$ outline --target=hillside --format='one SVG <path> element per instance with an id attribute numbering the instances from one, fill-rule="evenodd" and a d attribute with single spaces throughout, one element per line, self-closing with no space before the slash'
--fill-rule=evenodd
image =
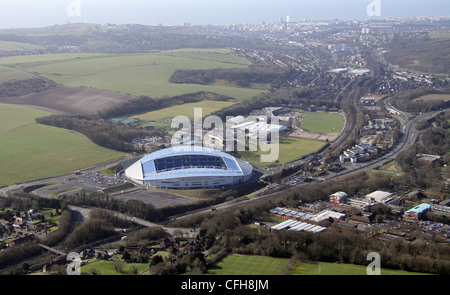
<path id="1" fill-rule="evenodd" d="M 389 51 L 385 56 L 386 61 L 391 64 L 401 68 L 428 73 L 433 73 L 450 74 L 450 38 L 432 38 L 428 36 L 424 36 L 416 38 L 409 38 L 398 36 L 388 45 Z"/>

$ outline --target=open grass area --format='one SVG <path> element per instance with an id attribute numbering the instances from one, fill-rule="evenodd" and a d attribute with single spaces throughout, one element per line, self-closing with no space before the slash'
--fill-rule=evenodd
<path id="1" fill-rule="evenodd" d="M 170 83 L 169 79 L 176 69 L 246 68 L 251 64 L 248 60 L 232 55 L 229 50 L 211 49 L 212 50 L 187 49 L 183 50 L 159 52 L 142 54 L 66 54 L 35 56 L 29 56 L 21 58 L 5 58 L 0 63 L 13 65 L 17 68 L 40 75 L 63 85 L 71 87 L 78 87 L 82 86 L 137 96 L 145 95 L 155 98 L 162 98 L 166 96 L 173 96 L 201 91 L 207 91 L 234 97 L 239 100 L 244 100 L 260 94 L 263 90 L 213 85 L 179 84 Z"/>
<path id="2" fill-rule="evenodd" d="M 395 160 L 391 160 L 393 161 L 388 162 L 382 166 L 377 169 L 372 169 L 366 170 L 366 173 L 370 176 L 377 174 L 381 174 L 393 179 L 402 176 L 403 173 L 401 169 L 397 164 Z"/>
<path id="3" fill-rule="evenodd" d="M 0 51 L 8 52 L 15 51 L 29 51 L 31 50 L 46 49 L 43 47 L 31 44 L 25 43 L 14 42 L 4 41 L 0 41 Z"/>
<path id="4" fill-rule="evenodd" d="M 303 128 L 316 133 L 340 133 L 343 128 L 345 123 L 345 119 L 341 116 L 337 114 L 326 113 L 322 112 L 315 112 L 313 113 L 302 113 L 301 115 L 303 118 L 301 125 Z"/>
<path id="5" fill-rule="evenodd" d="M 284 164 L 297 159 L 305 155 L 313 153 L 321 149 L 326 143 L 322 141 L 311 140 L 307 139 L 294 138 L 288 137 L 290 138 L 280 138 L 279 149 L 278 162 L 274 163 L 272 162 L 261 162 L 261 155 L 265 154 L 269 156 L 270 152 L 263 152 L 259 149 L 255 152 L 249 151 L 245 151 L 239 152 L 241 156 L 240 159 L 257 165 L 265 168 L 271 165 L 276 164 Z M 270 144 L 271 148 L 275 149 L 275 144 Z"/>
<path id="6" fill-rule="evenodd" d="M 284 259 L 262 256 L 234 255 L 229 255 L 224 258 L 209 268 L 205 274 L 212 275 L 280 275 L 283 269 L 286 265 L 288 263 L 288 259 Z"/>
<path id="7" fill-rule="evenodd" d="M 446 32 L 441 32 L 443 33 L 429 33 L 429 37 L 432 38 L 450 38 L 450 33 Z"/>
<path id="8" fill-rule="evenodd" d="M 333 263 L 319 262 L 317 263 L 299 263 L 295 264 L 291 271 L 291 275 L 367 275 L 367 266 L 359 265 Z M 386 269 L 382 268 L 380 274 L 383 275 L 427 275 L 423 273 L 410 272 L 399 270 Z"/>
<path id="9" fill-rule="evenodd" d="M 288 263 L 288 259 L 277 258 L 262 256 L 240 255 L 232 254 L 225 257 L 209 268 L 205 274 L 214 275 L 280 275 Z M 367 266 L 361 265 L 346 264 L 334 263 L 319 262 L 315 263 L 297 263 L 291 268 L 290 275 L 367 275 Z M 381 275 L 430 275 L 425 273 L 419 273 L 381 268 Z"/>
<path id="10" fill-rule="evenodd" d="M 34 76 L 30 74 L 20 70 L 15 69 L 10 67 L 0 66 L 0 83 L 1 83 L 13 80 L 19 80 L 28 79 L 33 77 Z"/>
<path id="11" fill-rule="evenodd" d="M 138 118 L 142 120 L 164 121 L 168 119 L 172 119 L 177 116 L 186 116 L 193 121 L 194 117 L 194 108 L 201 108 L 203 117 L 207 116 L 212 113 L 226 107 L 230 106 L 234 104 L 234 102 L 224 101 L 199 101 L 201 102 L 183 104 L 163 109 L 142 114 L 134 116 L 132 118 Z"/>
<path id="12" fill-rule="evenodd" d="M 137 269 L 139 273 L 145 272 L 149 267 L 149 263 L 123 263 L 123 268 L 121 272 L 116 271 L 114 267 L 114 261 L 98 260 L 93 259 L 87 264 L 81 266 L 81 272 L 85 274 L 90 274 L 93 270 L 97 271 L 101 275 L 130 275 L 130 271 L 134 265 Z"/>
<path id="13" fill-rule="evenodd" d="M 49 115 L 50 113 L 22 106 L 0 104 L 0 185 L 4 185 L 22 182 L 59 175 L 122 157 L 123 153 L 110 150 L 97 146 L 83 135 L 64 129 L 41 125 L 35 123 L 35 118 Z"/>

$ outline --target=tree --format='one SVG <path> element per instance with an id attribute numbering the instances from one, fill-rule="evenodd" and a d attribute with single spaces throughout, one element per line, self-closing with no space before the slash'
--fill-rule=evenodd
<path id="1" fill-rule="evenodd" d="M 164 262 L 164 260 L 162 256 L 158 255 L 154 255 L 152 258 L 152 260 L 150 264 L 150 266 L 153 266 L 158 264 Z"/>
<path id="2" fill-rule="evenodd" d="M 23 263 L 21 267 L 22 271 L 25 273 L 27 273 L 29 271 L 30 267 L 28 263 Z"/>
<path id="3" fill-rule="evenodd" d="M 113 264 L 113 267 L 116 272 L 121 273 L 123 272 L 123 266 L 124 266 L 123 262 L 119 260 L 115 260 Z"/>
<path id="4" fill-rule="evenodd" d="M 131 260 L 131 256 L 129 252 L 127 251 L 125 251 L 122 256 L 122 259 L 125 261 L 129 261 Z"/>
<path id="5" fill-rule="evenodd" d="M 129 271 L 130 274 L 133 275 L 138 275 L 139 273 L 139 271 L 137 267 L 135 266 L 137 265 L 132 265 Z"/>

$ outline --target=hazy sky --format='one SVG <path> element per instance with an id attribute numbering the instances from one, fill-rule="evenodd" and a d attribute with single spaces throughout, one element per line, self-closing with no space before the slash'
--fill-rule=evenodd
<path id="1" fill-rule="evenodd" d="M 57 24 L 84 22 L 85 23 L 113 23 L 117 24 L 134 23 L 153 25 L 160 23 L 164 25 L 177 25 L 186 22 L 193 24 L 215 24 L 250 23 L 279 21 L 281 17 L 285 20 L 288 14 L 292 22 L 307 19 L 358 19 L 427 16 L 450 16 L 450 0 L 0 0 L 0 28 L 10 28 L 39 27 Z M 367 6 L 373 7 L 372 15 L 367 14 Z"/>

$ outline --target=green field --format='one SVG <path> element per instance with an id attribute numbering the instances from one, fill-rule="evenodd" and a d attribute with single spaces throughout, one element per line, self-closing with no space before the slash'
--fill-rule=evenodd
<path id="1" fill-rule="evenodd" d="M 199 101 L 201 102 L 183 104 L 155 111 L 150 112 L 143 114 L 133 116 L 133 118 L 138 118 L 144 120 L 164 121 L 168 119 L 172 119 L 177 116 L 186 116 L 193 121 L 194 117 L 194 108 L 202 108 L 202 113 L 203 117 L 207 116 L 212 113 L 226 107 L 233 105 L 236 102 L 222 101 Z"/>
<path id="2" fill-rule="evenodd" d="M 275 258 L 264 256 L 257 256 L 235 255 L 229 255 L 224 258 L 209 268 L 205 274 L 212 275 L 280 275 L 283 269 L 288 263 L 288 259 Z"/>
<path id="3" fill-rule="evenodd" d="M 231 254 L 222 259 L 209 268 L 205 274 L 214 275 L 280 275 L 288 263 L 288 259 L 276 258 L 264 256 L 238 255 Z M 319 262 L 317 263 L 296 263 L 290 271 L 290 275 L 367 275 L 367 266 L 361 265 Z M 423 273 L 409 272 L 400 270 L 382 269 L 380 275 L 429 275 Z"/>
<path id="4" fill-rule="evenodd" d="M 265 168 L 271 165 L 276 164 L 284 164 L 297 159 L 305 155 L 310 154 L 316 152 L 322 148 L 326 143 L 322 141 L 311 140 L 307 139 L 294 138 L 288 137 L 290 138 L 280 138 L 279 148 L 278 163 L 268 162 L 261 162 L 261 155 L 264 154 L 270 155 L 270 151 L 268 152 L 263 152 L 259 150 L 255 152 L 247 151 L 239 152 L 241 156 L 240 159 L 257 165 Z"/>
<path id="5" fill-rule="evenodd" d="M 232 55 L 229 50 L 216 50 L 186 49 L 175 51 L 169 51 L 141 54 L 63 54 L 6 58 L 1 60 L 0 64 L 13 66 L 18 69 L 34 73 L 69 87 L 77 87 L 81 86 L 139 96 L 145 95 L 155 98 L 162 98 L 166 96 L 173 96 L 201 91 L 213 92 L 233 97 L 239 100 L 244 100 L 260 94 L 263 90 L 216 85 L 174 84 L 168 81 L 175 70 L 180 69 L 246 68 L 251 64 L 248 60 Z"/>
<path id="6" fill-rule="evenodd" d="M 19 80 L 28 79 L 33 77 L 34 76 L 30 74 L 20 70 L 15 69 L 10 67 L 0 66 L 0 83 L 6 82 L 12 80 Z"/>
<path id="7" fill-rule="evenodd" d="M 359 265 L 333 263 L 319 262 L 317 263 L 299 263 L 295 264 L 291 271 L 291 275 L 367 275 L 367 266 Z M 382 268 L 380 272 L 381 275 L 426 275 L 428 274 L 421 273 L 409 272 L 400 270 L 384 269 Z"/>
<path id="8" fill-rule="evenodd" d="M 442 32 L 444 33 L 429 33 L 429 37 L 432 38 L 450 38 L 450 33 L 446 32 Z"/>
<path id="9" fill-rule="evenodd" d="M 113 159 L 120 158 L 124 154 L 97 146 L 84 136 L 67 130 L 38 124 L 35 123 L 35 118 L 50 115 L 50 113 L 22 106 L 0 104 L 0 185 L 4 185 L 59 175 L 105 162 Z"/>
<path id="10" fill-rule="evenodd" d="M 97 260 L 91 260 L 91 262 L 80 267 L 81 273 L 87 274 L 91 273 L 95 269 L 101 275 L 129 275 L 132 267 L 135 266 L 139 273 L 145 272 L 149 267 L 149 263 L 123 263 L 123 268 L 122 272 L 117 272 L 114 268 L 114 261 Z"/>
<path id="11" fill-rule="evenodd" d="M 322 112 L 315 112 L 313 113 L 302 113 L 303 120 L 301 124 L 302 128 L 303 128 L 315 133 L 340 133 L 343 128 L 345 123 L 345 119 L 341 116 L 337 114 L 326 113 Z"/>
<path id="12" fill-rule="evenodd" d="M 13 51 L 27 51 L 39 49 L 46 49 L 43 47 L 31 44 L 15 42 L 4 41 L 0 41 L 0 51 L 12 52 Z"/>

